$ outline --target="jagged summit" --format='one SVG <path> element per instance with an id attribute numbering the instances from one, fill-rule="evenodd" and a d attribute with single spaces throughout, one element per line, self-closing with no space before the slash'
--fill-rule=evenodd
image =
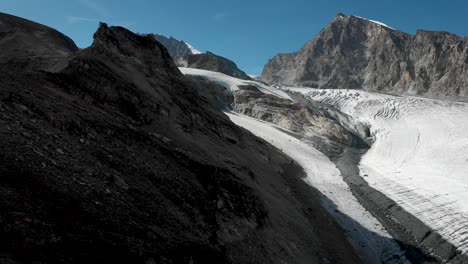
<path id="1" fill-rule="evenodd" d="M 159 42 L 149 35 L 138 35 L 120 26 L 113 26 L 109 27 L 106 23 L 101 22 L 96 32 L 93 36 L 94 40 L 91 46 L 93 52 L 114 53 L 137 58 L 140 63 L 142 68 L 147 68 L 148 72 L 155 69 L 166 68 L 178 72 L 177 67 L 174 63 L 167 49 Z"/>

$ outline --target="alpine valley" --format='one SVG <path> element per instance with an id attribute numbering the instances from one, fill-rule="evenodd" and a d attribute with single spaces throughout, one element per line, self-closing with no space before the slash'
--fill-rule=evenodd
<path id="1" fill-rule="evenodd" d="M 187 42 L 156 34 L 136 34 L 122 27 L 100 23 L 89 47 L 79 49 L 73 40 L 54 29 L 16 16 L 0 13 L 0 187 L 0 263 L 387 263 L 468 263 L 468 102 L 468 39 L 445 32 L 419 31 L 414 35 L 401 32 L 380 22 L 340 13 L 316 36 L 297 52 L 278 54 L 267 62 L 260 77 L 249 76 L 232 61 L 212 52 L 202 53 Z"/>

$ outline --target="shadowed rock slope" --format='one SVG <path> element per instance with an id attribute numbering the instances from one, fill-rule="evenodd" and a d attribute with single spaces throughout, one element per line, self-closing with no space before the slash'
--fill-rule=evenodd
<path id="1" fill-rule="evenodd" d="M 66 57 L 79 49 L 70 38 L 55 30 L 39 24 L 20 18 L 8 14 L 0 13 L 1 20 L 0 27 L 0 46 L 2 49 L 0 53 L 0 63 L 7 63 L 12 67 L 22 70 L 26 68 L 37 68 L 51 70 L 57 70 L 65 66 L 66 62 Z"/>
<path id="2" fill-rule="evenodd" d="M 338 14 L 318 35 L 297 52 L 286 54 L 280 54 L 268 61 L 262 73 L 261 80 L 273 84 L 282 84 L 317 88 L 348 89 L 363 89 L 371 91 L 400 94 L 411 94 L 433 96 L 466 96 L 468 92 L 468 39 L 445 32 L 439 32 L 418 30 L 414 36 L 372 21 L 357 17 Z"/>
<path id="3" fill-rule="evenodd" d="M 85 263 L 359 263 L 358 259 L 338 227 L 321 206 L 317 193 L 302 182 L 303 171 L 280 152 L 256 137 L 231 123 L 225 115 L 214 108 L 204 96 L 203 84 L 182 75 L 163 46 L 149 36 L 139 36 L 123 28 L 100 24 L 91 47 L 78 51 L 72 41 L 52 29 L 21 19 L 2 14 L 0 18 L 2 32 L 16 32 L 1 35 L 0 48 L 4 51 L 16 43 L 14 56 L 0 60 L 0 231 L 0 262 Z"/>

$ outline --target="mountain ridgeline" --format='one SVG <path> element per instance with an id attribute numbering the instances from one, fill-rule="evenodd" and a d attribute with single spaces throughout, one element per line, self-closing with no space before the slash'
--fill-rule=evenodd
<path id="1" fill-rule="evenodd" d="M 198 54 L 202 53 L 191 46 L 191 45 L 186 42 L 182 40 L 178 40 L 172 37 L 167 38 L 167 37 L 161 35 L 155 34 L 150 34 L 153 38 L 165 46 L 171 56 L 173 56 L 183 54 Z"/>
<path id="2" fill-rule="evenodd" d="M 441 32 L 418 30 L 414 36 L 391 28 L 381 23 L 354 16 L 348 16 L 340 13 L 313 39 L 297 52 L 285 54 L 279 54 L 268 61 L 264 68 L 260 79 L 271 84 L 281 84 L 295 86 L 303 86 L 317 88 L 344 89 L 362 89 L 370 91 L 399 94 L 408 94 L 430 96 L 445 96 L 462 97 L 468 95 L 468 38 L 454 35 L 447 32 Z"/>
<path id="3" fill-rule="evenodd" d="M 7 52 L 0 54 L 0 233 L 0 263 L 274 263 L 360 263 L 359 258 L 346 239 L 343 232 L 322 206 L 319 194 L 301 180 L 304 174 L 301 168 L 281 152 L 245 130 L 235 125 L 204 96 L 209 88 L 203 83 L 181 74 L 166 48 L 152 37 L 135 34 L 124 28 L 100 24 L 91 47 L 80 49 L 66 36 L 52 29 L 24 19 L 0 13 L 0 49 Z"/>
<path id="4" fill-rule="evenodd" d="M 220 56 L 208 51 L 206 53 L 202 53 L 191 46 L 191 45 L 184 41 L 176 39 L 172 37 L 168 38 L 164 36 L 155 34 L 149 34 L 165 46 L 172 57 L 177 66 L 181 67 L 194 68 L 218 72 L 237 78 L 247 80 L 251 79 L 244 71 L 240 70 L 234 62 L 224 57 Z"/>

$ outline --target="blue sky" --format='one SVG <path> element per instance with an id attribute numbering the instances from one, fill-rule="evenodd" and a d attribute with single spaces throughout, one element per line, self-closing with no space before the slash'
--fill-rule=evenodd
<path id="1" fill-rule="evenodd" d="M 116 0 L 0 0 L 0 11 L 26 18 L 55 28 L 69 36 L 81 47 L 88 47 L 100 20 L 112 25 L 120 25 L 140 33 L 157 33 L 185 40 L 201 51 L 207 50 L 226 57 L 236 62 L 240 68 L 251 74 L 259 75 L 266 61 L 278 53 L 296 51 L 312 38 L 339 12 L 360 16 L 380 21 L 405 32 L 413 33 L 418 29 L 445 30 L 459 35 L 468 36 L 468 0 L 453 0 L 449 1 L 433 0 L 324 0 L 317 1 L 309 0 L 268 1 L 262 0 L 213 1 L 141 0 L 124 1 Z"/>

